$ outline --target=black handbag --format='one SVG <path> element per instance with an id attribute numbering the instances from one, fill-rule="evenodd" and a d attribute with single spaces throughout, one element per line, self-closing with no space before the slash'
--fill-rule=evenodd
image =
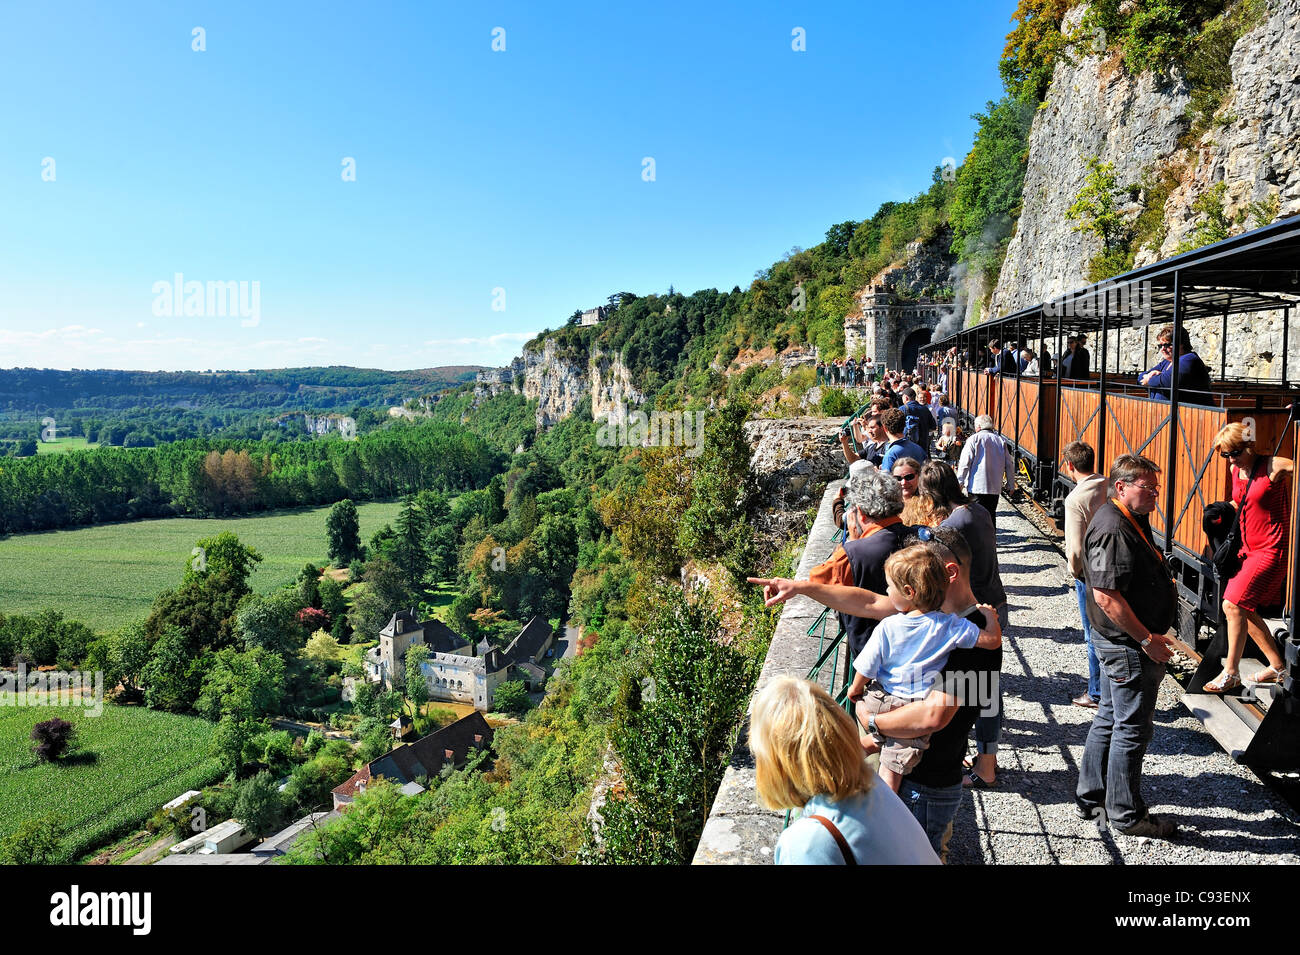
<path id="1" fill-rule="evenodd" d="M 1247 482 L 1241 503 L 1237 508 L 1233 524 L 1224 539 L 1214 551 L 1211 560 L 1216 569 L 1220 582 L 1229 581 L 1241 568 L 1242 564 L 1239 554 L 1242 546 L 1242 518 L 1251 488 L 1258 473 L 1260 464 L 1264 462 L 1263 458 L 1257 458 Z"/>

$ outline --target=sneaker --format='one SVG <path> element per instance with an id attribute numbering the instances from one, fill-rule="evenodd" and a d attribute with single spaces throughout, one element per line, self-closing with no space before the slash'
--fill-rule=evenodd
<path id="1" fill-rule="evenodd" d="M 1135 837 L 1145 837 L 1161 839 L 1170 839 L 1176 836 L 1178 829 L 1174 823 L 1167 819 L 1149 814 L 1130 827 L 1116 830 L 1122 834 Z"/>
<path id="2" fill-rule="evenodd" d="M 1095 700 L 1086 692 L 1071 700 L 1072 704 L 1081 707 L 1093 709 L 1098 709 L 1099 705 L 1098 701 Z"/>

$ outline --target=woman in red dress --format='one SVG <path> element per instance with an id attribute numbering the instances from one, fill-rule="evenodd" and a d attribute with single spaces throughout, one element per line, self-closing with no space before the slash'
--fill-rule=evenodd
<path id="1" fill-rule="evenodd" d="M 1254 683 L 1280 683 L 1285 665 L 1277 645 L 1258 610 L 1279 602 L 1286 575 L 1285 555 L 1291 495 L 1286 477 L 1294 471 L 1294 462 L 1286 458 L 1258 456 L 1254 447 L 1254 434 L 1239 422 L 1225 426 L 1215 438 L 1215 448 L 1223 459 L 1231 461 L 1232 503 L 1241 513 L 1242 566 L 1225 587 L 1223 605 L 1227 626 L 1228 650 L 1220 676 L 1203 687 L 1206 692 L 1221 693 L 1241 686 L 1239 666 L 1248 632 L 1270 663 L 1248 680 Z"/>

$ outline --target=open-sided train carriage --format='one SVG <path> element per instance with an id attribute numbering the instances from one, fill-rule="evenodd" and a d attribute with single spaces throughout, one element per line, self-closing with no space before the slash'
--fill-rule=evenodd
<path id="1" fill-rule="evenodd" d="M 1281 688 L 1252 695 L 1218 697 L 1200 690 L 1218 671 L 1227 646 L 1221 611 L 1221 584 L 1211 563 L 1203 556 L 1207 542 L 1201 523 L 1206 505 L 1230 497 L 1229 469 L 1211 445 L 1222 426 L 1239 421 L 1254 429 L 1258 452 L 1295 458 L 1300 438 L 1300 412 L 1291 409 L 1300 397 L 1300 362 L 1293 357 L 1290 324 L 1300 302 L 1300 217 L 1295 217 L 1102 281 L 926 345 L 923 361 L 942 362 L 955 346 L 958 366 L 949 370 L 950 399 L 968 422 L 988 413 L 1028 471 L 1033 496 L 1055 512 L 1072 485 L 1058 473 L 1060 448 L 1077 439 L 1097 449 L 1097 469 L 1104 474 L 1119 455 L 1137 452 L 1161 464 L 1161 497 L 1150 522 L 1177 576 L 1180 596 L 1178 638 L 1203 657 L 1183 699 L 1232 755 L 1263 771 L 1300 769 L 1300 586 L 1300 541 L 1297 537 L 1300 481 L 1293 481 L 1288 579 L 1276 609 L 1263 611 L 1281 642 L 1290 673 Z M 1139 374 L 1155 365 L 1155 326 L 1187 331 L 1213 376 L 1210 393 L 1184 393 L 1176 374 L 1169 398 L 1153 398 L 1138 383 Z M 988 374 L 989 342 L 1024 342 L 1035 355 L 1044 343 L 1054 360 L 1050 376 Z M 1228 346 L 1233 330 L 1267 322 L 1277 350 L 1230 362 Z M 1061 362 L 1068 335 L 1087 333 L 1092 368 L 1086 380 L 1062 378 Z M 1203 344 L 1217 337 L 1217 354 L 1206 354 Z M 1246 658 L 1259 652 L 1248 639 Z"/>

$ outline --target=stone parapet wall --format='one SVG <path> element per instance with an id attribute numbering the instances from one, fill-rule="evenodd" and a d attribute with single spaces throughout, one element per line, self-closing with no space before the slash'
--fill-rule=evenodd
<path id="1" fill-rule="evenodd" d="M 753 758 L 748 746 L 748 722 L 747 718 L 714 801 L 693 861 L 696 865 L 765 864 L 773 862 L 772 850 L 784 826 L 784 813 L 764 809 L 758 803 L 755 787 Z M 804 677 L 817 661 L 819 639 L 806 633 L 824 608 L 807 597 L 795 597 L 784 605 L 756 687 L 756 692 L 780 674 Z M 808 538 L 795 577 L 807 580 L 810 570 L 829 556 L 833 547 L 832 500 L 842 481 L 837 481 L 828 486 Z M 835 634 L 838 624 L 833 614 L 829 620 L 828 638 Z"/>

